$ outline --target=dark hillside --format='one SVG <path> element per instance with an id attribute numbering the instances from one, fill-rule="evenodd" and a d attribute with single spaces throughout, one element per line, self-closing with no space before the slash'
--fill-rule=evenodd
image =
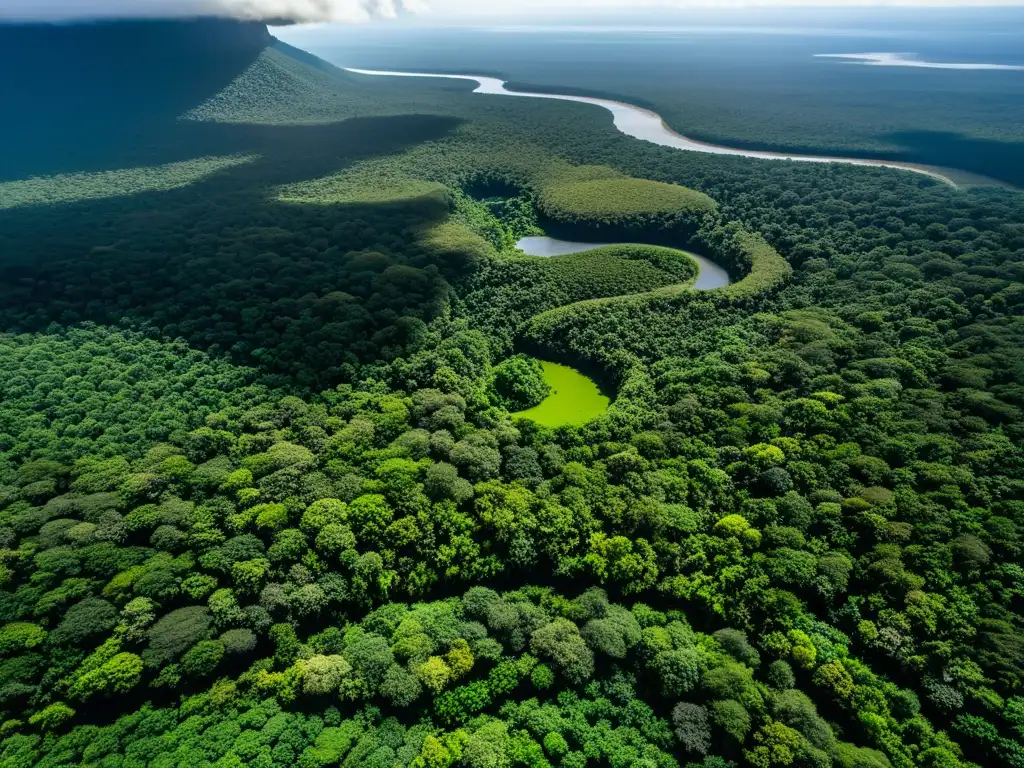
<path id="1" fill-rule="evenodd" d="M 449 289 L 430 259 L 414 246 L 416 230 L 447 212 L 447 199 L 434 188 L 403 205 L 391 205 L 368 192 L 363 201 L 340 208 L 292 205 L 279 199 L 280 187 L 336 173 L 361 160 L 397 153 L 452 132 L 460 120 L 436 115 L 404 114 L 405 106 L 375 109 L 376 91 L 358 85 L 340 69 L 273 39 L 264 25 L 217 20 L 106 23 L 65 26 L 0 26 L 0 58 L 8 71 L 26 75 L 3 79 L 0 97 L 11 109 L 0 127 L 0 295 L 0 305 L 19 309 L 0 318 L 1 331 L 38 330 L 52 322 L 123 323 L 156 336 L 181 337 L 203 350 L 212 346 L 274 374 L 286 373 L 302 386 L 342 379 L 386 349 L 390 355 L 415 340 L 417 330 L 446 305 Z"/>
<path id="2" fill-rule="evenodd" d="M 264 24 L 212 19 L 181 21 L 130 21 L 63 26 L 51 25 L 0 25 L 0 98 L 6 117 L 0 125 L 0 178 L 19 178 L 27 175 L 112 167 L 125 147 L 140 141 L 157 127 L 165 126 L 222 90 L 249 67 L 274 40 Z"/>

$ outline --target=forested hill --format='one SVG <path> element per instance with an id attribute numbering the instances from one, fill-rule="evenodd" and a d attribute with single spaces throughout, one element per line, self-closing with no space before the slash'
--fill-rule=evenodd
<path id="1" fill-rule="evenodd" d="M 82 165 L 114 164 L 118 148 L 168 124 L 224 89 L 253 63 L 274 40 L 264 24 L 219 19 L 126 21 L 68 25 L 0 25 L 0 99 L 6 116 L 0 125 L 0 179 L 34 174 L 85 170 Z"/>

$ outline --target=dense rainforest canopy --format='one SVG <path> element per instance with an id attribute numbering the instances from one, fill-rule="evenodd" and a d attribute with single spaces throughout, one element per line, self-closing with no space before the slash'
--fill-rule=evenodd
<path id="1" fill-rule="evenodd" d="M 281 34 L 339 65 L 371 70 L 487 75 L 506 81 L 510 90 L 595 97 L 625 102 L 660 114 L 671 128 L 691 138 L 724 146 L 792 153 L 868 157 L 950 167 L 1024 186 L 1024 81 L 1019 70 L 858 65 L 826 54 L 887 50 L 923 62 L 1022 65 L 1024 17 L 1019 6 L 946 8 L 942 14 L 905 7 L 868 5 L 859 11 L 817 2 L 813 11 L 789 4 L 714 10 L 661 3 L 657 9 L 637 6 L 628 14 L 609 18 L 596 8 L 577 24 L 457 27 L 434 25 L 335 27 L 328 30 L 288 30 Z"/>
<path id="2" fill-rule="evenodd" d="M 99 145 L 58 174 L 14 177 L 0 185 L 0 766 L 320 767 L 957 768 L 1024 764 L 1024 319 L 1024 196 L 1008 190 L 954 187 L 884 169 L 769 162 L 677 152 L 617 135 L 605 114 L 585 106 L 468 98 L 464 84 L 366 82 L 278 44 L 247 56 L 227 83 L 118 155 Z M 615 400 L 599 419 L 552 428 L 513 415 L 550 395 L 538 359 L 570 365 L 594 377 Z M 544 232 L 629 244 L 547 260 L 515 250 L 518 237 Z M 712 291 L 690 290 L 697 268 L 681 248 L 706 255 L 730 270 L 732 285 Z"/>

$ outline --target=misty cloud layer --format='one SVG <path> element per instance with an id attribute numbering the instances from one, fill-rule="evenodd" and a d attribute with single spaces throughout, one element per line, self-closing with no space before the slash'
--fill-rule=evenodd
<path id="1" fill-rule="evenodd" d="M 66 21 L 115 18 L 186 18 L 204 16 L 214 16 L 256 20 L 287 19 L 303 22 L 325 22 L 362 23 L 377 18 L 396 18 L 401 12 L 420 13 L 427 10 L 426 0 L 0 0 L 0 21 Z"/>

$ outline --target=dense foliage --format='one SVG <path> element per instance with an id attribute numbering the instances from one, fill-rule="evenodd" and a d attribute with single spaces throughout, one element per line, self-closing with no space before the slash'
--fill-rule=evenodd
<path id="1" fill-rule="evenodd" d="M 507 88 L 519 91 L 576 95 L 623 101 L 656 112 L 676 131 L 697 140 L 736 147 L 808 154 L 879 157 L 961 169 L 1024 186 L 1024 80 L 1018 71 L 929 69 L 920 67 L 868 66 L 817 56 L 828 53 L 878 51 L 883 37 L 886 49 L 927 61 L 1020 64 L 1022 17 L 1019 9 L 964 9 L 952 16 L 889 8 L 815 16 L 790 8 L 748 13 L 738 21 L 728 9 L 698 17 L 681 8 L 674 23 L 661 8 L 656 19 L 633 14 L 607 21 L 593 20 L 572 30 L 555 27 L 520 29 L 374 29 L 306 35 L 314 51 L 341 65 L 368 69 L 491 75 L 508 81 Z"/>
<path id="2" fill-rule="evenodd" d="M 0 766 L 300 766 L 756 768 L 960 768 L 1024 764 L 1024 570 L 1024 369 L 1024 201 L 1011 191 L 957 190 L 888 170 L 767 163 L 683 153 L 625 139 L 571 104 L 506 105 L 423 83 L 383 86 L 366 118 L 324 127 L 316 142 L 273 125 L 203 158 L 261 155 L 171 184 L 135 184 L 133 175 L 49 176 L 0 216 L 4 245 L 0 353 Z M 274 97 L 299 125 L 347 116 L 366 95 L 358 81 L 279 48 L 262 55 L 192 117 L 226 119 L 258 101 L 268 61 L 289 74 Z M 545 395 L 537 364 L 525 351 L 578 366 L 616 390 L 608 415 L 584 425 L 550 429 L 510 415 Z M 562 226 L 576 232 L 610 222 L 641 242 L 568 257 L 529 258 L 513 248 L 517 238 Z M 735 278 L 727 289 L 689 291 L 697 269 L 682 247 L 716 258 Z M 331 111 L 349 83 L 354 97 Z"/>
<path id="3" fill-rule="evenodd" d="M 702 193 L 679 186 L 645 180 L 610 176 L 599 169 L 578 168 L 572 175 L 578 178 L 571 181 L 560 178 L 546 179 L 539 189 L 537 201 L 540 212 L 554 225 L 567 224 L 597 233 L 604 237 L 642 231 L 649 237 L 660 230 L 668 230 L 678 235 L 693 236 L 701 216 L 713 214 L 717 207 L 713 200 Z"/>
<path id="4" fill-rule="evenodd" d="M 524 355 L 515 355 L 495 367 L 492 380 L 493 398 L 498 404 L 513 412 L 527 409 L 540 403 L 550 392 L 550 387 L 544 378 L 540 362 Z"/>

